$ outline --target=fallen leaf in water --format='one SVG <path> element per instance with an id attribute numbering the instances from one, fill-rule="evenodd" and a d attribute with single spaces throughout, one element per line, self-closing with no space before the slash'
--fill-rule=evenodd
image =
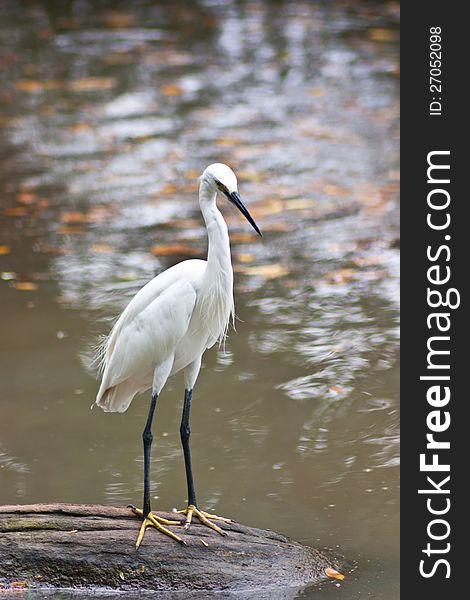
<path id="1" fill-rule="evenodd" d="M 141 571 L 139 572 L 143 574 L 145 571 L 145 565 L 141 565 L 139 570 Z"/>
<path id="2" fill-rule="evenodd" d="M 78 226 L 64 225 L 66 226 L 62 226 L 57 229 L 57 233 L 62 234 L 80 234 L 84 232 L 84 230 L 82 227 Z"/>
<path id="3" fill-rule="evenodd" d="M 14 84 L 18 90 L 23 91 L 30 93 L 36 93 L 41 92 L 47 90 L 57 89 L 61 86 L 61 82 L 54 80 L 39 81 L 37 80 L 19 80 Z"/>
<path id="4" fill-rule="evenodd" d="M 3 116 L 0 115 L 0 127 L 7 127 L 14 126 L 18 123 L 18 119 L 13 117 L 9 117 Z"/>
<path id="5" fill-rule="evenodd" d="M 102 254 L 106 254 L 113 253 L 115 249 L 111 246 L 107 244 L 94 244 L 90 246 L 90 250 L 93 252 Z"/>
<path id="6" fill-rule="evenodd" d="M 59 215 L 59 220 L 65 223 L 90 223 L 90 215 L 76 211 L 72 212 L 64 212 Z"/>
<path id="7" fill-rule="evenodd" d="M 7 216 L 11 216 L 15 217 L 24 216 L 28 214 L 27 208 L 23 207 L 8 207 L 3 210 L 3 214 Z"/>
<path id="8" fill-rule="evenodd" d="M 160 90 L 163 95 L 168 97 L 172 97 L 181 96 L 183 92 L 183 88 L 180 86 L 176 84 L 166 84 L 161 87 Z"/>
<path id="9" fill-rule="evenodd" d="M 258 276 L 262 277 L 266 279 L 273 279 L 285 276 L 285 275 L 289 274 L 289 270 L 284 266 L 280 264 L 273 264 L 271 265 L 261 265 L 250 267 L 244 267 L 240 269 L 244 274 L 252 276 Z"/>
<path id="10" fill-rule="evenodd" d="M 126 51 L 121 52 L 117 52 L 109 54 L 102 58 L 105 63 L 113 65 L 126 65 L 131 63 L 134 59 L 132 55 Z"/>
<path id="11" fill-rule="evenodd" d="M 22 203 L 27 205 L 35 203 L 37 198 L 35 194 L 28 192 L 22 192 L 18 194 L 16 198 L 18 202 Z"/>
<path id="12" fill-rule="evenodd" d="M 67 246 L 60 245 L 39 244 L 37 248 L 37 252 L 38 251 L 45 254 L 64 254 L 68 253 L 72 251 L 71 247 Z"/>
<path id="13" fill-rule="evenodd" d="M 76 529 L 72 529 L 74 530 L 71 530 L 65 533 L 74 534 L 78 533 L 78 530 Z"/>
<path id="14" fill-rule="evenodd" d="M 274 215 L 283 212 L 284 208 L 284 203 L 280 200 L 272 200 L 270 199 L 255 203 L 250 209 L 250 212 L 255 220 L 262 217 Z"/>
<path id="15" fill-rule="evenodd" d="M 242 171 L 237 171 L 237 177 L 239 181 L 246 181 L 258 183 L 267 180 L 267 174 L 262 172 L 256 171 L 246 171 L 240 170 Z"/>
<path id="16" fill-rule="evenodd" d="M 6 245 L 0 245 L 0 256 L 6 255 L 10 254 L 11 251 L 11 247 Z"/>
<path id="17" fill-rule="evenodd" d="M 134 18 L 133 14 L 115 11 L 104 14 L 102 19 L 103 25 L 108 28 L 126 28 L 130 26 L 134 23 Z"/>
<path id="18" fill-rule="evenodd" d="M 321 191 L 326 194 L 333 196 L 348 196 L 351 194 L 351 190 L 347 188 L 331 184 L 326 184 L 321 187 Z"/>
<path id="19" fill-rule="evenodd" d="M 215 140 L 215 143 L 220 146 L 236 146 L 241 144 L 243 140 L 242 139 L 238 137 L 233 137 L 225 136 L 219 138 Z"/>
<path id="20" fill-rule="evenodd" d="M 205 540 L 201 539 L 200 538 L 201 543 L 206 547 L 209 547 L 209 545 Z"/>
<path id="21" fill-rule="evenodd" d="M 76 19 L 72 17 L 60 17 L 56 19 L 55 25 L 60 29 L 73 29 L 78 27 L 78 23 Z"/>
<path id="22" fill-rule="evenodd" d="M 398 32 L 392 30 L 380 28 L 373 28 L 368 31 L 368 36 L 371 40 L 376 41 L 385 41 L 390 42 L 398 40 Z"/>
<path id="23" fill-rule="evenodd" d="M 59 217 L 60 221 L 70 224 L 73 223 L 93 223 L 98 222 L 103 220 L 109 216 L 111 212 L 110 210 L 104 207 L 93 207 L 86 213 L 81 212 L 77 211 L 69 211 L 61 213 Z"/>
<path id="24" fill-rule="evenodd" d="M 117 83 L 116 78 L 112 77 L 85 77 L 72 81 L 68 84 L 68 88 L 72 91 L 79 92 L 98 91 L 112 89 Z"/>
<path id="25" fill-rule="evenodd" d="M 332 568 L 325 568 L 325 573 L 328 577 L 333 578 L 339 580 L 344 580 L 345 576 L 343 574 Z"/>
<path id="26" fill-rule="evenodd" d="M 15 282 L 14 284 L 13 282 L 13 287 L 21 291 L 34 291 L 38 289 L 38 285 L 36 283 L 32 282 Z"/>
<path id="27" fill-rule="evenodd" d="M 179 255 L 198 255 L 200 254 L 199 250 L 193 247 L 187 245 L 181 244 L 170 244 L 166 245 L 157 245 L 151 248 L 152 254 L 156 256 L 165 256 L 178 254 Z"/>
<path id="28" fill-rule="evenodd" d="M 177 189 L 176 185 L 175 185 L 171 183 L 166 183 L 160 191 L 160 194 L 173 194 Z"/>
<path id="29" fill-rule="evenodd" d="M 284 203 L 286 210 L 301 210 L 310 208 L 316 204 L 315 200 L 307 199 L 294 199 L 290 200 L 286 200 Z"/>
<path id="30" fill-rule="evenodd" d="M 125 576 L 123 572 L 124 571 L 119 571 L 118 573 L 120 578 L 124 581 L 125 580 Z"/>
<path id="31" fill-rule="evenodd" d="M 167 223 L 162 223 L 162 226 L 167 227 L 181 229 L 191 229 L 198 228 L 202 226 L 202 222 L 197 219 L 178 219 L 178 220 L 166 222 Z"/>
<path id="32" fill-rule="evenodd" d="M 241 232 L 234 232 L 230 234 L 230 241 L 233 243 L 244 243 L 253 242 L 258 240 L 258 236 L 256 234 L 248 232 L 249 233 Z"/>
<path id="33" fill-rule="evenodd" d="M 282 233 L 292 231 L 294 225 L 283 222 L 276 222 L 274 223 L 264 223 L 262 226 L 262 233 L 272 232 L 276 233 L 277 232 Z"/>
<path id="34" fill-rule="evenodd" d="M 81 122 L 78 122 L 66 128 L 67 131 L 73 133 L 81 133 L 86 131 L 90 131 L 92 128 L 90 124 Z"/>
<path id="35" fill-rule="evenodd" d="M 238 260 L 242 263 L 250 263 L 254 261 L 254 256 L 251 254 L 246 254 L 242 253 L 242 254 L 237 255 Z"/>

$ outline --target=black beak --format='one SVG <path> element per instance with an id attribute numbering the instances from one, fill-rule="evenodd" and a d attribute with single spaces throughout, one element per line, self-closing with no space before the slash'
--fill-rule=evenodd
<path id="1" fill-rule="evenodd" d="M 249 212 L 241 200 L 239 193 L 235 191 L 236 192 L 231 192 L 226 194 L 231 203 L 235 205 L 245 217 L 259 235 L 262 236 L 262 234 Z"/>

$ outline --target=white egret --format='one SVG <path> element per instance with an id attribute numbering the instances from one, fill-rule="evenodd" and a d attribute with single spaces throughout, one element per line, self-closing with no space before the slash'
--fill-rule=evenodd
<path id="1" fill-rule="evenodd" d="M 189 526 L 194 515 L 207 526 L 224 535 L 223 530 L 210 520 L 226 520 L 198 509 L 192 473 L 189 442 L 190 433 L 189 422 L 192 393 L 201 365 L 203 352 L 225 337 L 229 322 L 234 315 L 233 274 L 227 225 L 216 205 L 217 192 L 224 194 L 243 214 L 260 236 L 260 231 L 243 203 L 237 190 L 237 180 L 235 174 L 226 164 L 216 163 L 207 167 L 200 178 L 199 203 L 208 234 L 208 251 L 207 260 L 192 259 L 181 262 L 161 273 L 143 287 L 129 303 L 101 347 L 102 380 L 95 403 L 107 412 L 125 412 L 135 395 L 151 388 L 152 394 L 148 417 L 143 433 L 144 459 L 144 488 L 143 509 L 132 508 L 143 520 L 135 547 L 140 545 L 147 527 L 151 525 L 184 545 L 184 540 L 164 526 L 180 523 L 163 519 L 152 513 L 150 502 L 150 461 L 152 438 L 151 427 L 157 399 L 169 376 L 184 370 L 185 392 L 180 432 L 185 464 L 188 493 L 188 506 L 182 513 L 186 514 L 185 527 Z"/>

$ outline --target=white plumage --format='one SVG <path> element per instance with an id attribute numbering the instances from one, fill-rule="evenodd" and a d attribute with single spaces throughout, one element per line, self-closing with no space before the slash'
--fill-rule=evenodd
<path id="1" fill-rule="evenodd" d="M 144 494 L 143 509 L 131 508 L 143 520 L 136 544 L 138 548 L 147 527 L 151 526 L 184 545 L 184 540 L 165 526 L 178 525 L 178 521 L 170 521 L 152 513 L 150 498 L 150 468 L 152 436 L 151 427 L 158 396 L 170 375 L 184 370 L 185 394 L 180 432 L 183 449 L 188 489 L 188 506 L 185 512 L 185 526 L 189 527 L 193 516 L 222 536 L 225 532 L 211 520 L 228 520 L 198 510 L 192 472 L 189 443 L 190 430 L 189 421 L 192 391 L 200 369 L 202 356 L 205 350 L 224 338 L 231 318 L 234 314 L 233 287 L 233 275 L 227 226 L 216 204 L 217 191 L 222 192 L 242 213 L 258 233 L 261 233 L 239 197 L 235 173 L 227 166 L 217 162 L 206 169 L 200 179 L 199 202 L 207 230 L 209 243 L 207 260 L 187 260 L 164 271 L 143 287 L 126 307 L 99 351 L 102 371 L 102 379 L 95 403 L 107 412 L 125 412 L 136 394 L 152 388 L 152 396 L 146 425 L 143 433 L 144 453 Z"/>
<path id="2" fill-rule="evenodd" d="M 102 351 L 102 380 L 95 403 L 105 411 L 122 412 L 127 409 L 135 395 L 151 388 L 154 394 L 159 394 L 169 376 L 184 369 L 186 389 L 192 389 L 199 372 L 202 353 L 225 336 L 230 320 L 234 313 L 233 286 L 233 275 L 227 226 L 216 204 L 217 191 L 223 192 L 241 211 L 259 232 L 237 193 L 237 182 L 234 172 L 227 166 L 217 162 L 206 169 L 200 179 L 199 203 L 207 229 L 209 243 L 207 260 L 186 260 L 161 273 L 140 290 L 122 313 L 105 342 Z"/>

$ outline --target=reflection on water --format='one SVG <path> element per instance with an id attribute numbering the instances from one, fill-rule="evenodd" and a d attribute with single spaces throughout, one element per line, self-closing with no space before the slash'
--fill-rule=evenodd
<path id="1" fill-rule="evenodd" d="M 230 206 L 222 206 L 231 231 L 236 286 L 237 328 L 224 347 L 207 353 L 195 395 L 192 444 L 200 503 L 250 524 L 278 529 L 308 544 L 335 547 L 358 562 L 358 568 L 339 592 L 332 582 L 320 594 L 335 597 L 347 587 L 349 597 L 395 598 L 397 594 L 398 461 L 397 332 L 398 305 L 397 204 L 398 183 L 397 4 L 392 3 L 185 1 L 163 3 L 7 2 L 0 7 L 0 66 L 2 70 L 0 130 L 1 182 L 0 271 L 3 315 L 0 442 L 0 502 L 72 501 L 124 504 L 138 501 L 142 491 L 141 434 L 148 400 L 137 400 L 124 416 L 89 411 L 97 385 L 84 371 L 80 357 L 140 286 L 159 271 L 186 257 L 205 257 L 206 238 L 196 199 L 198 175 L 209 162 L 226 161 L 239 175 L 240 191 L 265 236 L 260 241 Z M 155 425 L 157 440 L 153 469 L 154 493 L 161 507 L 183 506 L 186 497 L 178 432 L 183 385 L 176 377 L 162 394 Z M 316 598 L 319 591 L 305 590 L 301 597 Z"/>

